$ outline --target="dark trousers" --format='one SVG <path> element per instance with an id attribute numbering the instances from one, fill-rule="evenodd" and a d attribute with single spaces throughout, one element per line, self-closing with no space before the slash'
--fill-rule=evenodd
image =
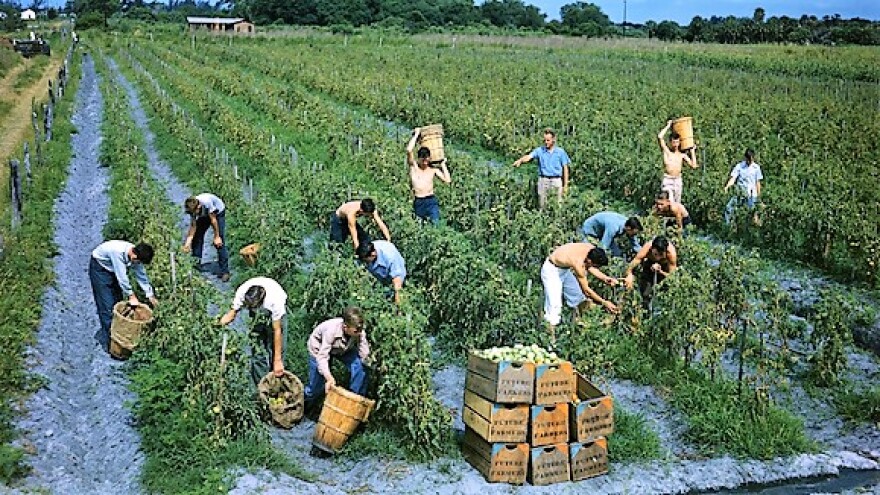
<path id="1" fill-rule="evenodd" d="M 330 212 L 330 240 L 334 242 L 345 242 L 350 235 L 349 229 L 347 223 L 343 223 L 343 220 L 338 217 L 335 212 Z M 356 225 L 356 230 L 358 237 L 359 243 L 368 242 L 372 239 L 370 237 L 366 232 L 357 222 Z"/>
<path id="2" fill-rule="evenodd" d="M 109 350 L 110 336 L 110 329 L 112 321 L 113 309 L 114 305 L 123 299 L 122 290 L 114 273 L 103 268 L 94 257 L 90 257 L 89 276 L 98 316 L 100 324 L 100 328 L 96 335 L 96 339 L 105 350 Z"/>
<path id="3" fill-rule="evenodd" d="M 210 217 L 200 217 L 196 219 L 196 228 L 191 247 L 192 256 L 198 260 L 202 257 L 205 233 L 211 226 Z M 218 249 L 218 264 L 221 275 L 229 272 L 229 259 L 225 233 L 225 211 L 216 214 L 219 232 L 217 233 L 223 242 L 223 246 Z"/>
<path id="4" fill-rule="evenodd" d="M 274 355 L 274 331 L 271 322 L 267 322 L 265 317 L 259 316 L 257 321 L 253 326 L 250 335 L 251 348 L 250 369 L 252 380 L 256 384 L 273 369 Z M 282 358 L 286 347 L 285 336 L 287 329 L 287 318 L 285 315 L 282 320 Z"/>
<path id="5" fill-rule="evenodd" d="M 440 218 L 440 214 L 439 203 L 434 195 L 420 198 L 414 198 L 413 207 L 416 217 L 437 224 Z"/>
<path id="6" fill-rule="evenodd" d="M 353 392 L 362 396 L 366 396 L 368 381 L 367 370 L 359 356 L 357 347 L 355 346 L 346 353 L 338 356 L 330 355 L 331 364 L 333 359 L 338 359 L 344 363 L 348 368 L 350 372 L 351 378 L 349 389 Z M 305 401 L 312 401 L 322 397 L 325 393 L 326 379 L 319 373 L 316 359 L 310 353 L 309 358 L 309 374 L 308 381 L 304 391 L 304 397 Z"/>
<path id="7" fill-rule="evenodd" d="M 648 309 L 652 298 L 654 294 L 655 284 L 661 283 L 666 277 L 651 270 L 651 266 L 655 262 L 647 262 L 647 260 L 641 264 L 641 272 L 639 280 L 639 288 L 642 299 L 642 304 L 644 309 Z M 662 267 L 664 271 L 668 271 L 668 266 Z"/>

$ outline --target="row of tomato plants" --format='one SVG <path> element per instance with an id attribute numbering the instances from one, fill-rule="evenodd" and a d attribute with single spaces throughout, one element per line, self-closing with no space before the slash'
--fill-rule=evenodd
<path id="1" fill-rule="evenodd" d="M 304 188 L 296 188 L 288 183 L 273 183 L 272 179 L 283 164 L 264 159 L 258 161 L 234 150 L 231 155 L 238 170 L 254 179 L 258 193 L 256 203 L 250 206 L 258 215 L 240 214 L 235 201 L 228 203 L 237 220 L 230 228 L 230 243 L 237 246 L 255 239 L 262 243 L 260 265 L 253 269 L 240 268 L 244 276 L 272 276 L 288 289 L 290 307 L 296 308 L 289 329 L 286 365 L 301 377 L 307 377 L 305 343 L 310 328 L 323 319 L 337 315 L 346 304 L 357 304 L 365 310 L 379 377 L 375 382 L 381 406 L 374 416 L 376 422 L 402 433 L 410 454 L 418 458 L 428 457 L 445 448 L 449 421 L 449 416 L 432 395 L 429 369 L 430 351 L 423 329 L 426 318 L 416 309 L 408 311 L 409 319 L 397 318 L 395 309 L 389 307 L 381 292 L 373 289 L 374 282 L 350 262 L 343 263 L 338 254 L 324 247 L 317 247 L 315 253 L 305 253 L 302 240 L 315 229 L 308 216 L 301 213 Z M 232 143 L 200 128 L 186 110 L 167 99 L 153 77 L 136 69 L 130 72 L 137 79 L 152 111 L 163 120 L 164 147 L 174 170 L 195 187 L 215 187 L 225 182 L 228 186 L 212 189 L 219 194 L 227 194 L 234 198 L 241 195 L 230 165 L 223 168 L 216 159 L 218 148 L 208 143 L 211 136 L 226 149 L 236 149 Z M 310 277 L 300 270 L 307 263 L 312 267 Z M 235 280 L 245 279 L 239 274 Z"/>
<path id="2" fill-rule="evenodd" d="M 870 217 L 880 200 L 871 185 L 879 153 L 873 144 L 880 132 L 871 111 L 851 112 L 853 105 L 867 109 L 876 107 L 876 85 L 861 83 L 793 78 L 738 71 L 687 66 L 669 70 L 662 60 L 636 55 L 629 60 L 602 57 L 594 52 L 466 47 L 455 49 L 423 43 L 373 45 L 354 41 L 343 46 L 334 38 L 248 40 L 229 47 L 209 38 L 199 41 L 237 62 L 255 66 L 284 80 L 294 80 L 392 119 L 410 123 L 443 122 L 448 136 L 467 143 L 484 146 L 510 156 L 523 154 L 537 144 L 542 126 L 548 125 L 560 131 L 560 142 L 575 160 L 574 182 L 599 186 L 613 195 L 648 207 L 659 183 L 660 167 L 655 135 L 667 116 L 694 115 L 703 169 L 698 180 L 686 172 L 685 199 L 696 221 L 723 233 L 722 212 L 727 199 L 721 190 L 732 163 L 739 161 L 746 146 L 755 148 L 766 171 L 764 225 L 797 225 L 799 229 L 767 228 L 748 240 L 787 258 L 802 259 L 861 280 L 875 281 L 880 255 L 880 235 Z M 248 55 L 255 49 L 264 54 L 258 61 Z M 418 77 L 422 74 L 439 74 L 443 77 Z"/>
<path id="3" fill-rule="evenodd" d="M 53 241 L 53 205 L 64 185 L 71 156 L 71 133 L 75 130 L 70 120 L 74 110 L 73 99 L 79 85 L 79 52 L 74 52 L 69 61 L 70 70 L 64 98 L 55 101 L 54 140 L 43 144 L 44 159 L 42 163 L 33 163 L 31 180 L 22 177 L 23 219 L 19 229 L 9 230 L 11 210 L 5 206 L 0 214 L 0 313 L 0 413 L 0 481 L 8 482 L 27 473 L 24 452 L 12 443 L 18 435 L 12 423 L 18 410 L 16 405 L 23 397 L 39 388 L 41 381 L 27 373 L 25 366 L 25 351 L 34 341 L 34 333 L 40 321 L 42 299 L 34 295 L 53 282 L 54 275 L 52 266 L 45 261 L 54 255 L 57 249 Z M 0 190 L 5 196 L 10 192 L 5 184 Z M 56 51 L 60 55 L 66 53 L 65 46 Z"/>
<path id="4" fill-rule="evenodd" d="M 400 184 L 392 184 L 385 180 L 377 182 L 388 165 L 368 151 L 352 159 L 358 160 L 351 170 L 333 173 L 330 169 L 315 173 L 307 167 L 290 166 L 285 156 L 274 154 L 268 144 L 270 133 L 281 136 L 285 131 L 281 123 L 303 128 L 310 124 L 290 122 L 290 116 L 299 113 L 287 111 L 280 107 L 269 116 L 240 105 L 231 105 L 219 99 L 211 99 L 194 84 L 191 101 L 201 98 L 199 105 L 210 110 L 215 124 L 245 149 L 250 148 L 251 158 L 279 162 L 278 173 L 272 177 L 275 189 L 282 184 L 297 187 L 308 200 L 302 205 L 307 216 L 321 223 L 328 213 L 346 199 L 346 192 L 350 186 L 356 193 L 373 191 L 385 216 L 401 223 L 393 229 L 395 242 L 408 243 L 412 237 L 426 235 L 424 229 L 418 229 L 412 219 Z M 446 305 L 439 316 L 458 332 L 474 335 L 474 345 L 493 331 L 486 329 L 485 317 L 495 315 L 511 304 L 497 305 L 497 298 L 478 299 L 478 293 L 511 292 L 517 294 L 520 290 L 510 288 L 511 283 L 504 283 L 505 272 L 492 259 L 473 247 L 472 243 L 461 235 L 451 236 L 436 236 L 441 244 L 405 250 L 416 255 L 407 262 L 412 268 L 413 277 L 428 276 L 428 286 L 433 286 L 438 294 L 448 295 L 441 303 Z M 339 118 L 329 106 L 319 107 L 314 105 L 308 107 L 314 119 L 311 123 Z M 386 151 L 391 151 L 381 134 L 363 137 L 372 150 L 381 142 Z M 378 174 L 358 173 L 360 162 L 372 163 Z M 473 278 L 473 284 L 465 284 L 461 292 L 454 280 L 467 280 Z M 190 96 L 187 89 L 179 85 L 175 88 L 186 98 Z M 249 82 L 259 92 L 267 91 L 265 87 Z M 481 281 L 486 281 L 486 291 L 477 290 Z M 437 275 L 424 275 L 426 271 L 417 269 L 426 265 L 427 272 Z M 325 137 L 332 142 L 337 137 L 331 134 Z M 338 138 L 346 139 L 348 135 L 342 134 Z M 520 282 L 516 287 L 523 288 L 524 283 Z M 336 151 L 341 158 L 343 149 Z M 490 287 L 500 287 L 497 291 Z"/>
<path id="5" fill-rule="evenodd" d="M 213 109 L 210 111 L 216 119 L 217 116 L 218 108 L 222 108 L 222 105 L 219 105 L 219 102 L 215 100 L 209 100 L 207 101 L 203 101 L 202 106 Z M 268 92 L 266 87 L 260 86 L 254 86 L 255 81 L 248 81 L 243 84 L 241 88 L 253 87 L 257 89 L 253 92 L 255 98 L 258 93 L 262 94 L 267 93 L 271 93 L 269 90 Z M 216 87 L 220 87 L 220 81 L 222 81 L 222 77 L 218 77 L 217 79 L 208 81 L 208 84 L 201 85 L 201 87 L 210 86 Z M 287 113 L 295 116 L 298 112 L 290 111 L 293 109 L 285 107 L 288 112 Z M 459 266 L 461 266 L 460 260 L 465 260 L 470 261 L 470 258 L 465 257 L 459 259 Z M 210 70 L 206 71 L 204 70 L 199 71 L 202 73 L 208 72 L 209 73 L 214 72 Z M 314 111 L 316 107 L 309 107 L 309 111 Z M 431 264 L 435 263 L 438 258 L 433 258 Z M 264 101 L 264 104 L 260 108 L 266 109 L 267 107 Z M 243 115 L 239 114 L 238 117 L 239 120 L 243 118 Z M 174 58 L 173 54 L 166 55 L 170 58 Z M 203 91 L 201 95 L 203 99 L 206 95 Z M 332 141 L 332 137 L 328 137 L 328 141 Z M 431 269 L 427 265 L 425 268 L 426 270 Z M 282 115 L 277 118 L 284 118 Z M 223 120 L 223 117 L 217 120 Z M 268 129 L 272 129 L 271 125 Z M 441 255 L 439 259 L 442 259 L 442 255 Z M 334 127 L 331 123 L 331 128 Z M 455 257 L 452 257 L 454 262 Z M 163 62 L 166 64 L 169 62 Z M 202 65 L 203 68 L 206 65 Z M 204 77 L 210 77 L 209 75 Z M 461 303 L 460 299 L 458 302 Z M 271 154 L 271 151 L 268 153 Z M 467 275 L 464 276 L 467 277 Z"/>
<path id="6" fill-rule="evenodd" d="M 241 352 L 222 353 L 222 349 L 244 349 L 247 344 L 245 334 L 221 331 L 214 324 L 206 309 L 221 298 L 211 286 L 197 275 L 192 264 L 178 256 L 172 260 L 180 245 L 180 206 L 169 203 L 165 190 L 152 175 L 148 162 L 143 134 L 130 115 L 130 99 L 101 55 L 95 60 L 102 78 L 101 87 L 104 103 L 102 131 L 101 162 L 110 168 L 110 213 L 104 232 L 105 238 L 149 242 L 155 247 L 155 259 L 148 269 L 160 303 L 156 310 L 156 328 L 142 340 L 127 369 L 132 388 L 137 395 L 133 411 L 146 459 L 141 477 L 144 487 L 151 492 L 215 493 L 229 487 L 228 467 L 242 465 L 262 465 L 301 475 L 299 469 L 272 448 L 267 431 L 257 412 L 249 381 L 247 357 Z"/>

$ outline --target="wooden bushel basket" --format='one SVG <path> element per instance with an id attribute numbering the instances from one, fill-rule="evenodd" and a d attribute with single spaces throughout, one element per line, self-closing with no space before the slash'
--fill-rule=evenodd
<path id="1" fill-rule="evenodd" d="M 258 259 L 261 245 L 258 243 L 254 243 L 246 246 L 239 251 L 239 253 L 242 257 L 246 265 L 251 266 L 251 267 L 255 266 Z"/>
<path id="2" fill-rule="evenodd" d="M 683 117 L 673 121 L 672 126 L 672 131 L 679 135 L 680 143 L 679 150 L 689 150 L 695 146 L 693 131 L 693 117 Z"/>
<path id="3" fill-rule="evenodd" d="M 286 370 L 281 377 L 275 377 L 271 370 L 258 384 L 259 401 L 267 408 L 274 423 L 283 428 L 288 429 L 301 420 L 304 413 L 304 390 L 301 380 L 294 374 Z M 285 402 L 278 404 L 272 404 L 272 398 L 282 398 Z"/>
<path id="4" fill-rule="evenodd" d="M 322 451 L 335 455 L 342 447 L 362 422 L 366 422 L 375 405 L 375 401 L 346 390 L 340 386 L 332 387 L 325 399 L 324 405 L 315 429 L 312 445 Z"/>
<path id="5" fill-rule="evenodd" d="M 430 161 L 435 164 L 439 163 L 445 159 L 445 155 L 443 143 L 443 128 L 441 124 L 437 124 L 426 126 L 421 128 L 420 133 L 420 145 L 426 147 L 430 150 Z"/>
<path id="6" fill-rule="evenodd" d="M 114 304 L 113 315 L 110 332 L 110 343 L 109 350 L 112 356 L 118 359 L 127 359 L 138 344 L 142 334 L 149 330 L 153 323 L 153 312 L 146 304 L 140 304 L 136 307 L 132 307 L 125 300 Z"/>

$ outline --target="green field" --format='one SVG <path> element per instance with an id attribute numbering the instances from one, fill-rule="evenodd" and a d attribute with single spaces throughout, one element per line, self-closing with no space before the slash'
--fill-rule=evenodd
<path id="1" fill-rule="evenodd" d="M 257 268 L 234 261 L 234 283 L 260 275 L 277 279 L 289 294 L 290 319 L 285 368 L 307 377 L 305 339 L 313 326 L 351 303 L 363 307 L 378 371 L 369 393 L 381 403 L 364 433 L 350 443 L 342 459 L 376 456 L 420 461 L 458 457 L 449 411 L 434 393 L 433 374 L 447 364 L 461 365 L 468 349 L 523 343 L 550 346 L 593 378 L 624 380 L 655 390 L 686 423 L 685 439 L 698 459 L 722 455 L 765 460 L 822 449 L 807 435 L 803 416 L 774 399 L 780 383 L 805 383 L 817 390 L 843 390 L 830 400 L 850 421 L 874 421 L 878 391 L 847 382 L 847 352 L 852 343 L 850 328 L 877 316 L 851 297 L 878 288 L 880 194 L 877 190 L 880 132 L 880 53 L 877 49 L 768 46 L 711 46 L 533 37 L 505 38 L 434 35 L 404 37 L 379 31 L 344 37 L 313 32 L 261 37 L 186 36 L 147 28 L 121 36 L 89 35 L 104 100 L 102 158 L 111 168 L 110 211 L 105 237 L 150 240 L 158 249 L 150 274 L 163 297 L 158 327 L 143 340 L 128 370 L 137 399 L 133 408 L 144 451 L 143 487 L 157 493 L 216 493 L 229 487 L 230 467 L 266 468 L 312 481 L 317 476 L 283 456 L 269 441 L 268 429 L 256 413 L 246 372 L 245 336 L 222 330 L 201 309 L 211 302 L 223 308 L 229 300 L 183 266 L 171 280 L 170 252 L 179 250 L 179 205 L 170 205 L 147 167 L 146 147 L 107 56 L 137 88 L 161 157 L 188 188 L 220 195 L 231 212 L 227 243 L 233 251 L 254 241 L 263 244 Z M 644 238 L 667 233 L 678 248 L 681 269 L 664 283 L 649 313 L 642 312 L 639 294 L 592 284 L 622 309 L 617 317 L 593 307 L 578 322 L 565 320 L 552 340 L 541 321 L 540 265 L 554 246 L 580 239 L 579 225 L 591 214 L 607 209 L 640 214 L 650 207 L 662 173 L 656 134 L 668 118 L 694 116 L 701 169 L 685 171 L 684 200 L 700 229 L 686 237 L 646 216 Z M 382 288 L 351 259 L 350 246 L 327 244 L 327 215 L 345 200 L 374 197 L 410 272 L 399 308 L 389 303 Z M 437 186 L 443 221 L 435 228 L 415 221 L 404 151 L 412 127 L 442 122 L 454 184 Z M 572 188 L 561 204 L 537 209 L 534 167 L 512 168 L 509 163 L 540 144 L 542 128 L 557 128 L 560 144 L 572 156 Z M 741 217 L 730 227 L 723 222 L 726 177 L 747 146 L 755 149 L 765 177 L 760 227 Z M 641 412 L 618 407 L 617 433 L 609 441 L 614 464 L 662 458 L 663 444 Z M 799 261 L 844 283 L 820 290 L 803 323 L 791 321 L 796 305 L 779 284 L 781 267 Z M 0 360 L 11 378 L 1 384 L 5 395 L 24 382 L 19 347 Z M 0 450 L 10 478 L 22 476 L 20 450 Z M 621 277 L 624 262 L 615 259 L 605 272 Z M 53 176 L 45 190 L 57 191 L 62 179 Z M 0 430 L 4 445 L 15 436 L 8 428 Z M 44 240 L 49 219 L 41 219 L 39 240 Z M 9 332 L 17 346 L 31 337 Z M 737 364 L 747 371 L 742 379 L 729 369 Z M 17 284 L 9 303 L 24 298 Z M 32 248 L 32 265 L 43 258 Z"/>
<path id="2" fill-rule="evenodd" d="M 875 284 L 876 218 L 868 213 L 879 197 L 868 181 L 875 172 L 877 124 L 868 112 L 852 113 L 849 106 L 877 105 L 876 73 L 859 59 L 878 56 L 874 50 L 844 49 L 834 56 L 813 48 L 691 47 L 645 43 L 594 42 L 562 47 L 542 47 L 540 39 L 508 44 L 491 38 L 453 42 L 444 38 L 343 37 L 317 36 L 251 39 L 203 37 L 184 43 L 172 36 L 134 37 L 129 45 L 106 45 L 146 99 L 162 151 L 177 175 L 192 186 L 220 193 L 238 214 L 229 231 L 232 245 L 261 241 L 266 254 L 258 270 L 239 267 L 239 280 L 258 274 L 277 278 L 291 295 L 299 334 L 349 302 L 365 307 L 382 373 L 375 392 L 383 405 L 369 434 L 376 444 L 354 443 L 355 452 L 383 452 L 423 459 L 448 453 L 448 417 L 431 394 L 430 374 L 444 362 L 460 362 L 465 349 L 515 343 L 551 343 L 539 320 L 541 296 L 537 268 L 552 247 L 576 238 L 575 230 L 585 217 L 610 205 L 625 212 L 645 209 L 659 184 L 660 162 L 655 135 L 669 116 L 694 115 L 704 168 L 686 173 L 685 202 L 705 230 L 736 242 L 733 246 L 674 236 L 684 267 L 656 302 L 653 318 L 638 316 L 638 298 L 598 288 L 623 306 L 623 315 L 610 319 L 596 309 L 580 324 L 561 327 L 556 348 L 587 373 L 631 379 L 667 390 L 670 402 L 690 420 L 689 438 L 703 453 L 763 458 L 813 450 L 800 418 L 768 401 L 767 386 L 792 374 L 787 350 L 764 347 L 765 340 L 805 338 L 786 322 L 792 303 L 779 289 L 762 254 L 735 246 L 756 246 L 784 260 L 802 259 L 844 277 Z M 363 272 L 345 262 L 346 255 L 321 243 L 327 213 L 349 197 L 374 196 L 411 273 L 400 316 Z M 437 188 L 445 225 L 431 230 L 413 221 L 403 151 L 409 126 L 443 122 L 455 185 Z M 544 126 L 555 127 L 573 160 L 573 191 L 559 208 L 536 211 L 531 171 L 503 166 L 538 144 Z M 764 226 L 729 230 L 719 219 L 727 199 L 720 189 L 746 146 L 756 148 L 765 176 Z M 817 325 L 815 369 L 830 382 L 838 380 L 842 359 L 831 344 L 848 341 L 833 329 L 848 329 L 847 315 Z M 618 459 L 624 462 L 656 448 L 657 439 L 638 422 L 624 422 Z M 742 387 L 719 369 L 723 352 L 740 344 L 747 341 L 743 358 L 756 371 Z M 302 377 L 306 355 L 293 340 L 287 366 Z M 224 416 L 223 434 L 234 440 L 239 416 Z M 147 453 L 159 460 L 170 454 L 158 445 Z M 828 128 L 852 130 L 846 143 Z M 242 192 L 242 184 L 253 181 L 256 199 Z M 663 232 L 656 222 L 648 221 L 648 235 Z M 177 392 L 188 398 L 198 391 L 185 387 Z M 169 481 L 150 470 L 146 479 Z M 615 263 L 608 271 L 618 276 L 623 268 Z M 822 201 L 807 200 L 822 192 Z"/>

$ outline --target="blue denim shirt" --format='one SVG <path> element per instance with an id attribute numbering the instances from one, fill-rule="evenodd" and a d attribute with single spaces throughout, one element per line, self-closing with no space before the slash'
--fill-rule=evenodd
<path id="1" fill-rule="evenodd" d="M 393 278 L 400 277 L 402 282 L 405 280 L 407 274 L 404 260 L 397 248 L 391 242 L 382 240 L 377 240 L 372 242 L 377 252 L 377 257 L 375 261 L 367 266 L 367 270 L 374 276 L 384 284 L 391 284 Z"/>
<path id="2" fill-rule="evenodd" d="M 548 150 L 545 146 L 541 146 L 532 151 L 531 156 L 538 161 L 538 170 L 540 176 L 551 177 L 561 177 L 563 172 L 563 167 L 570 164 L 570 159 L 564 149 L 558 146 L 554 146 L 553 150 Z"/>
<path id="3" fill-rule="evenodd" d="M 611 248 L 614 239 L 620 236 L 625 236 L 624 229 L 627 217 L 618 213 L 608 211 L 595 214 L 587 219 L 583 224 L 582 229 L 584 236 L 593 237 L 600 240 L 601 247 L 606 250 Z M 634 251 L 638 251 L 641 247 L 636 236 L 629 239 L 631 247 Z"/>

